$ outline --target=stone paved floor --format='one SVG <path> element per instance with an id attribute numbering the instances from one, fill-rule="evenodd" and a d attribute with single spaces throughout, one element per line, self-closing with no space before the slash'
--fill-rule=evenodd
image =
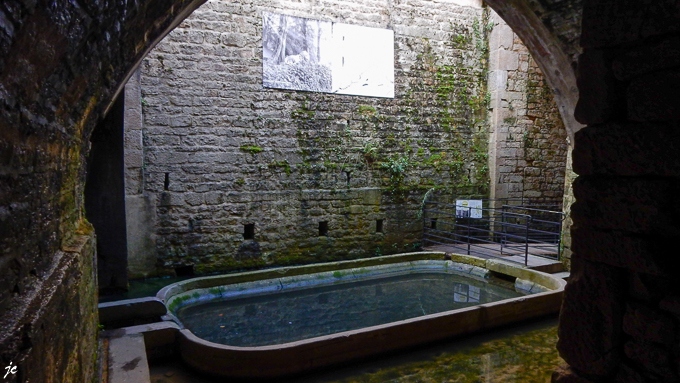
<path id="1" fill-rule="evenodd" d="M 471 255 L 481 258 L 490 259 L 500 259 L 524 265 L 525 261 L 524 250 L 516 248 L 508 250 L 504 248 L 504 254 L 500 255 L 500 245 L 494 244 L 481 244 L 472 247 Z M 542 255 L 556 258 L 557 254 L 549 249 L 539 247 L 530 245 L 530 249 L 529 254 L 526 260 L 529 268 L 552 273 L 552 272 L 561 271 L 562 267 L 562 263 L 556 259 L 552 259 L 536 255 Z M 455 244 L 453 245 L 435 245 L 424 247 L 423 251 L 441 251 L 459 254 L 467 254 L 467 245 L 461 244 Z"/>

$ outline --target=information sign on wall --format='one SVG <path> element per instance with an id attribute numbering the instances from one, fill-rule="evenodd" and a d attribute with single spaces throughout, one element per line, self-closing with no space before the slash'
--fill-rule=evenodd
<path id="1" fill-rule="evenodd" d="M 456 200 L 456 218 L 482 218 L 482 200 Z"/>

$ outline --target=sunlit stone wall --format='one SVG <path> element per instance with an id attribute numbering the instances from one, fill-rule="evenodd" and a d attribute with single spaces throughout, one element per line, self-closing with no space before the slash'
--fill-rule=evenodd
<path id="1" fill-rule="evenodd" d="M 419 213 L 424 193 L 435 188 L 437 198 L 450 200 L 454 196 L 488 198 L 490 180 L 489 130 L 495 94 L 488 89 L 489 34 L 499 23 L 477 2 L 462 5 L 451 1 L 315 3 L 250 1 L 237 4 L 213 1 L 200 8 L 148 55 L 141 69 L 139 89 L 129 84 L 131 98 L 137 98 L 143 117 L 126 122 L 128 150 L 135 158 L 127 164 L 128 221 L 149 222 L 128 231 L 140 246 L 128 246 L 131 277 L 170 273 L 190 265 L 198 272 L 335 260 L 414 250 L 420 245 L 422 225 Z M 395 30 L 395 99 L 386 99 L 266 89 L 262 88 L 262 11 Z M 514 159 L 532 151 L 526 143 L 562 139 L 563 131 L 535 120 L 531 110 L 557 114 L 551 97 L 532 102 L 531 94 L 547 91 L 536 68 L 520 41 L 513 34 L 512 47 L 518 62 L 508 81 L 519 118 L 510 126 L 516 134 L 505 152 L 513 160 L 513 174 L 503 176 L 501 183 L 522 174 L 525 164 Z M 540 166 L 550 166 L 543 162 L 535 164 L 526 178 L 547 179 Z M 545 195 L 540 181 L 526 185 Z M 244 235 L 247 225 L 253 225 L 253 235 Z M 560 188 L 564 181 L 557 175 L 555 179 Z M 508 110 L 507 100 L 498 101 Z"/>
<path id="2" fill-rule="evenodd" d="M 490 33 L 490 60 L 489 89 L 491 96 L 490 153 L 491 189 L 490 193 L 492 198 L 502 198 L 523 199 L 559 210 L 561 204 L 565 181 L 565 167 L 567 151 L 567 132 L 554 100 L 553 92 L 545 81 L 537 64 L 519 38 L 501 18 L 494 14 L 492 21 L 495 27 Z"/>

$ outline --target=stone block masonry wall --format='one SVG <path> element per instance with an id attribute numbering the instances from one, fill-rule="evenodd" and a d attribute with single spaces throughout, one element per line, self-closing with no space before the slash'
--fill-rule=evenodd
<path id="1" fill-rule="evenodd" d="M 383 1 L 325 4 L 254 1 L 235 4 L 216 1 L 205 4 L 147 56 L 140 76 L 143 123 L 132 128 L 143 133 L 143 165 L 128 167 L 136 191 L 128 190 L 128 217 L 147 223 L 129 231 L 143 250 L 129 247 L 132 277 L 166 274 L 190 265 L 198 272 L 335 260 L 417 249 L 422 233 L 419 211 L 424 194 L 434 187 L 443 201 L 458 197 L 489 198 L 489 167 L 497 173 L 491 181 L 507 189 L 501 197 L 536 197 L 559 202 L 564 181 L 564 131 L 557 110 L 535 64 L 513 31 L 502 63 L 493 51 L 489 61 L 488 33 L 505 24 L 479 4 L 425 1 L 388 3 Z M 386 99 L 262 89 L 261 15 L 263 11 L 390 29 L 395 31 L 395 99 Z M 490 107 L 495 102 L 506 118 L 497 129 L 505 138 L 489 146 Z M 489 63 L 492 71 L 505 73 L 502 92 L 487 92 Z M 137 190 L 139 173 L 143 186 Z"/>
<path id="2" fill-rule="evenodd" d="M 169 273 L 189 265 L 197 272 L 334 260 L 413 250 L 420 243 L 422 226 L 418 214 L 424 193 L 431 188 L 442 188 L 441 194 L 481 197 L 488 196 L 486 60 L 486 14 L 484 8 L 429 1 L 361 1 L 320 4 L 312 2 L 272 2 L 253 0 L 236 4 L 213 0 L 197 10 L 146 57 L 141 76 L 144 151 L 143 192 L 155 205 L 158 224 L 153 228 L 158 258 L 155 269 L 139 270 L 138 276 Z M 395 99 L 386 99 L 262 89 L 261 15 L 263 11 L 390 29 L 395 31 Z M 254 233 L 243 235 L 254 224 Z"/>
<path id="3" fill-rule="evenodd" d="M 492 21 L 497 25 L 490 34 L 490 58 L 491 74 L 489 80 L 489 88 L 492 96 L 491 151 L 490 159 L 491 177 L 491 198 L 522 198 L 548 205 L 561 206 L 565 182 L 565 166 L 568 146 L 567 133 L 549 87 L 545 82 L 538 66 L 518 37 L 499 17 L 494 15 Z"/>
<path id="4" fill-rule="evenodd" d="M 599 0 L 585 3 L 583 17 L 583 53 L 578 60 L 580 97 L 575 116 L 588 126 L 576 133 L 573 152 L 573 167 L 578 176 L 572 187 L 576 201 L 572 207 L 572 277 L 566 289 L 561 315 L 558 349 L 571 368 L 554 375 L 554 382 L 680 382 L 680 370 L 678 342 L 680 338 L 680 292 L 677 285 L 677 268 L 679 225 L 680 164 L 678 160 L 680 107 L 679 85 L 680 55 L 679 23 L 680 5 L 677 1 L 660 1 L 653 4 Z"/>
<path id="5" fill-rule="evenodd" d="M 31 2 L 5 0 L 0 3 L 0 115 L 0 358 L 3 382 L 91 382 L 97 380 L 97 290 L 95 233 L 84 218 L 83 195 L 86 165 L 92 132 L 119 84 L 123 82 L 129 69 L 147 47 L 191 5 L 190 1 L 157 2 L 143 1 L 133 3 L 125 1 L 53 3 L 39 0 Z"/>
<path id="6" fill-rule="evenodd" d="M 154 1 L 61 2 L 4 0 L 0 6 L 0 119 L 0 239 L 2 270 L 0 300 L 0 358 L 5 368 L 11 362 L 18 367 L 18 374 L 6 377 L 11 382 L 87 382 L 95 377 L 96 290 L 97 284 L 94 272 L 94 235 L 82 218 L 84 172 L 92 130 L 116 92 L 145 51 L 197 3 L 188 0 Z M 618 36 L 635 31 L 657 32 L 659 26 L 678 25 L 673 18 L 672 24 L 656 22 L 678 13 L 666 11 L 670 2 L 660 2 L 644 9 L 633 9 L 625 14 L 616 15 L 611 22 L 630 20 L 649 11 L 651 23 L 623 25 L 625 33 L 607 33 L 603 35 Z M 636 159 L 670 159 L 658 162 L 659 169 L 674 163 L 674 151 L 660 157 L 643 155 Z M 642 137 L 652 132 L 661 144 L 646 147 L 657 155 L 656 147 L 672 148 L 672 142 L 660 140 L 654 129 L 645 129 Z M 586 293 L 573 302 L 587 302 L 600 295 Z M 572 317 L 577 320 L 598 310 L 582 310 Z M 603 4 L 602 9 L 622 9 L 613 1 Z M 620 6 L 634 8 L 634 2 Z M 604 292 L 610 287 L 603 280 Z M 589 271 L 597 275 L 597 268 Z"/>

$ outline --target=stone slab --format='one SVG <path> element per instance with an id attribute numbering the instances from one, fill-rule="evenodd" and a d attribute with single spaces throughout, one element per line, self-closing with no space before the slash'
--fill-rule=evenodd
<path id="1" fill-rule="evenodd" d="M 150 382 L 150 375 L 144 342 L 144 338 L 142 334 L 135 334 L 109 340 L 109 358 L 108 371 L 109 383 L 145 383 Z"/>
<path id="2" fill-rule="evenodd" d="M 124 300 L 112 302 L 102 303 L 98 305 L 99 313 L 100 323 L 104 324 L 140 318 L 159 318 L 167 313 L 164 303 L 154 297 L 147 298 L 141 298 Z"/>

